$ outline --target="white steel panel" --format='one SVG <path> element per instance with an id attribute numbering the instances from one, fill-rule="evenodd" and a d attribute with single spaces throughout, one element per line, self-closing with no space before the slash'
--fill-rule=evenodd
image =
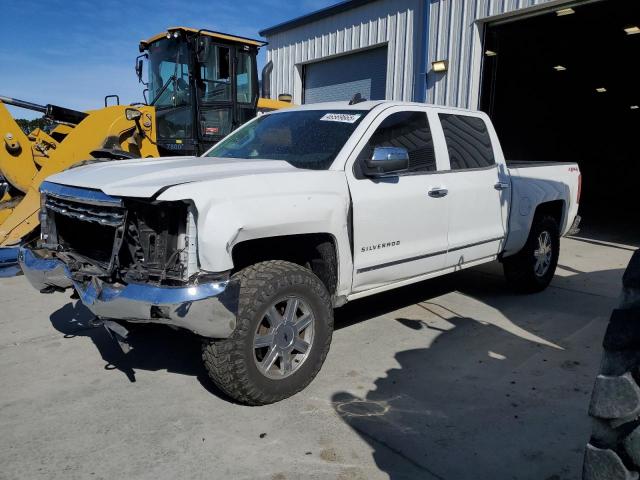
<path id="1" fill-rule="evenodd" d="M 421 63 L 415 45 L 422 40 L 423 7 L 425 0 L 378 0 L 355 8 L 293 28 L 268 35 L 267 60 L 273 61 L 274 67 L 271 74 L 271 97 L 275 98 L 282 93 L 291 93 L 298 104 L 302 98 L 301 64 L 319 61 L 364 49 L 387 45 L 388 51 L 386 91 L 387 99 L 410 101 L 414 99 L 415 78 Z M 424 91 L 424 84 L 418 87 Z"/>

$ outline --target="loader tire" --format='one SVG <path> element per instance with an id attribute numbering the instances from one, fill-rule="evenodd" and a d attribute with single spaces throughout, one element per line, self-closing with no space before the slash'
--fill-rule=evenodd
<path id="1" fill-rule="evenodd" d="M 600 372 L 596 377 L 589 409 L 589 414 L 592 420 L 592 434 L 586 448 L 583 467 L 583 480 L 612 480 L 623 479 L 636 480 L 640 478 L 640 286 L 640 251 L 636 251 L 623 277 L 623 293 L 620 308 L 613 311 L 603 342 L 603 356 Z"/>
<path id="2" fill-rule="evenodd" d="M 298 393 L 312 381 L 320 369 L 328 353 L 333 331 L 333 311 L 329 293 L 320 279 L 308 269 L 296 264 L 283 261 L 266 261 L 250 266 L 235 274 L 231 281 L 239 282 L 239 298 L 236 329 L 229 338 L 218 340 L 208 340 L 203 343 L 202 356 L 205 367 L 212 381 L 228 396 L 241 403 L 249 405 L 262 405 L 277 402 Z"/>
<path id="3" fill-rule="evenodd" d="M 535 215 L 528 238 L 523 248 L 515 255 L 506 257 L 502 260 L 505 277 L 512 288 L 523 293 L 534 293 L 539 292 L 547 288 L 553 278 L 558 263 L 560 244 L 559 229 L 557 221 L 553 217 L 546 215 Z"/>

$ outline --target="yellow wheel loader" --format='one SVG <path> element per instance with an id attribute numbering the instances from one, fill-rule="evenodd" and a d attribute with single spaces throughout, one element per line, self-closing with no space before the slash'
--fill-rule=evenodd
<path id="1" fill-rule="evenodd" d="M 116 96 L 105 96 L 105 108 L 82 112 L 51 105 L 40 105 L 0 96 L 0 242 L 0 246 L 12 246 L 28 240 L 38 231 L 40 202 L 39 185 L 46 177 L 66 169 L 89 162 L 174 155 L 200 155 L 231 131 L 255 116 L 260 111 L 291 107 L 289 102 L 259 98 L 256 56 L 265 42 L 207 30 L 182 27 L 173 27 L 140 43 L 135 68 L 139 81 L 145 85 L 145 104 L 120 105 Z M 38 128 L 26 135 L 12 117 L 4 104 L 42 112 L 55 126 L 49 133 Z M 263 95 L 268 97 L 268 79 L 264 78 Z M 109 97 L 116 97 L 118 104 L 107 106 Z"/>

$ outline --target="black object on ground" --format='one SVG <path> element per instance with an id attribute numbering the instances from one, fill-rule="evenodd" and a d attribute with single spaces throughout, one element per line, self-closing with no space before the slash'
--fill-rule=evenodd
<path id="1" fill-rule="evenodd" d="M 635 252 L 623 277 L 623 289 L 619 309 L 613 311 L 603 342 L 604 350 L 600 373 L 596 378 L 589 410 L 593 423 L 591 438 L 586 448 L 583 470 L 583 480 L 639 480 L 640 473 L 640 250 Z"/>

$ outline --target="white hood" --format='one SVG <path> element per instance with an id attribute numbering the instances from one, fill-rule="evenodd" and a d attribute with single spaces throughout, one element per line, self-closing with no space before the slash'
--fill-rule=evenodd
<path id="1" fill-rule="evenodd" d="M 112 161 L 94 164 L 65 171 L 49 177 L 47 181 L 65 185 L 100 190 L 109 195 L 127 197 L 150 198 L 160 190 L 171 186 L 189 183 L 235 177 L 250 176 L 282 172 L 305 171 L 296 168 L 285 161 L 240 159 L 228 159 L 208 157 L 168 157 L 162 158 Z"/>

